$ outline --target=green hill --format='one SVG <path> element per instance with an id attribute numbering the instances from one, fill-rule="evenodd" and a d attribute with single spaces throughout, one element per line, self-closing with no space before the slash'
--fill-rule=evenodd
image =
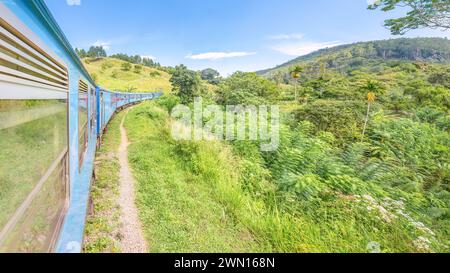
<path id="1" fill-rule="evenodd" d="M 161 91 L 167 94 L 172 89 L 170 81 L 170 74 L 154 68 L 146 67 L 142 67 L 142 71 L 135 71 L 135 65 L 131 64 L 130 70 L 126 72 L 123 68 L 123 65 L 128 62 L 112 58 L 98 58 L 94 59 L 90 58 L 86 58 L 82 61 L 94 79 L 101 87 L 117 91 L 139 92 L 140 91 Z"/>
<path id="2" fill-rule="evenodd" d="M 263 70 L 256 73 L 269 77 L 274 75 L 278 72 L 288 72 L 290 67 L 297 65 L 301 65 L 307 68 L 307 72 L 311 72 L 319 70 L 321 66 L 326 68 L 335 70 L 344 73 L 363 67 L 374 67 L 391 62 L 405 61 L 420 62 L 445 63 L 450 63 L 450 40 L 441 38 L 416 38 L 412 39 L 405 38 L 367 42 L 362 42 L 323 49 L 295 59 L 271 69 Z"/>

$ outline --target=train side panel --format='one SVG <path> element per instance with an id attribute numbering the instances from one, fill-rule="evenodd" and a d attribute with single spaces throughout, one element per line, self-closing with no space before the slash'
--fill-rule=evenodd
<path id="1" fill-rule="evenodd" d="M 63 203 L 53 204 L 58 206 L 62 216 L 76 213 L 65 207 L 76 207 L 75 203 L 79 205 L 87 203 L 87 193 L 89 189 L 89 175 L 92 171 L 92 161 L 95 149 L 90 140 L 95 139 L 95 132 L 89 130 L 87 138 L 89 139 L 86 151 L 85 158 L 80 166 L 78 147 L 78 122 L 79 102 L 78 90 L 79 80 L 85 81 L 89 89 L 94 88 L 94 84 L 89 76 L 73 56 L 61 38 L 60 33 L 56 33 L 39 1 L 23 0 L 13 0 L 0 3 L 5 26 L 13 26 L 8 35 L 14 34 L 22 40 L 14 43 L 3 36 L 2 42 L 9 42 L 10 50 L 6 53 L 10 55 L 14 54 L 32 56 L 32 44 L 39 44 L 40 54 L 54 56 L 67 67 L 68 81 L 67 93 L 64 98 L 58 97 L 58 101 L 65 101 L 65 106 L 61 108 L 61 116 L 65 111 L 68 133 L 64 135 L 58 136 L 60 142 L 63 137 L 68 153 L 67 166 L 61 167 L 68 170 L 67 175 L 63 171 L 46 175 L 43 171 L 40 178 L 33 178 L 26 182 L 31 186 L 23 191 L 30 191 L 25 194 L 20 191 L 18 186 L 16 194 L 24 196 L 12 203 L 3 205 L 16 210 L 14 214 L 17 218 L 0 224 L 3 239 L 14 238 L 5 250 L 23 252 L 27 251 L 36 252 L 55 251 L 54 238 L 51 243 L 36 244 L 30 247 L 22 240 L 21 235 L 10 234 L 20 230 L 31 230 L 25 235 L 36 241 L 48 241 L 48 232 L 31 232 L 33 225 L 40 225 L 33 218 L 39 212 L 33 212 L 33 206 L 43 206 L 39 209 L 51 211 L 50 204 L 46 206 L 38 200 L 45 187 L 56 187 L 58 183 L 65 183 L 70 186 L 60 190 L 64 190 L 64 195 L 70 196 L 70 205 L 64 205 Z M 2 87 L 1 94 L 2 104 L 30 105 L 35 104 L 47 105 L 53 103 L 53 91 L 45 91 L 46 87 L 39 89 L 18 81 L 14 90 L 19 90 L 24 93 L 14 93 L 18 97 L 11 98 L 11 91 Z M 39 119 L 35 119 L 34 123 L 24 123 L 19 126 L 33 126 L 37 134 L 46 134 L 49 129 L 42 126 L 38 128 Z M 51 162 L 45 164 L 36 161 L 27 163 L 38 169 L 52 168 Z M 38 58 L 34 58 L 36 62 L 30 69 L 48 66 Z M 90 114 L 93 97 L 88 95 L 86 98 L 88 107 L 86 111 Z M 26 42 L 30 45 L 29 51 L 21 50 L 22 48 L 14 45 Z M 42 221 L 47 221 L 52 215 L 44 215 Z M 53 225 L 47 229 L 60 229 L 60 227 Z M 42 147 L 42 151 L 49 149 L 49 144 Z M 80 219 L 76 224 L 85 224 Z M 49 193 L 46 198 L 54 197 Z M 54 161 L 58 160 L 58 156 L 54 156 Z M 92 120 L 89 115 L 86 120 Z M 21 71 L 14 71 L 20 75 Z M 25 111 L 32 111 L 28 107 Z M 78 183 L 69 183 L 76 180 Z M 69 202 L 67 197 L 64 203 Z M 66 216 L 65 220 L 71 218 Z M 21 26 L 16 28 L 15 25 Z"/>
<path id="2" fill-rule="evenodd" d="M 0 197 L 0 252 L 81 252 L 97 141 L 99 136 L 117 109 L 131 103 L 158 97 L 162 94 L 129 94 L 109 92 L 96 86 L 46 7 L 42 0 L 11 0 L 0 2 L 1 21 L 0 40 L 4 46 L 0 52 L 0 147 L 2 154 L 0 165 Z"/>

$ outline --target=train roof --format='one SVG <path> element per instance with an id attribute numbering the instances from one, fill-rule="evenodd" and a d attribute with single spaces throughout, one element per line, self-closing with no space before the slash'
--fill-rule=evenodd
<path id="1" fill-rule="evenodd" d="M 59 41 L 64 47 L 66 51 L 70 56 L 83 74 L 91 83 L 92 85 L 96 86 L 95 82 L 83 64 L 81 60 L 70 43 L 62 30 L 51 13 L 46 5 L 43 0 L 29 0 L 43 20 L 47 25 L 50 29 L 56 36 Z"/>

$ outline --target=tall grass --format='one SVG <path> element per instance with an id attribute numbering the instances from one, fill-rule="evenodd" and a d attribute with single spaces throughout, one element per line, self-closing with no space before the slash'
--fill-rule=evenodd
<path id="1" fill-rule="evenodd" d="M 424 240 L 428 230 L 417 228 L 416 223 L 397 214 L 402 209 L 393 199 L 377 199 L 371 196 L 382 190 L 343 173 L 333 173 L 343 166 L 337 157 L 334 162 L 324 160 L 327 153 L 327 138 L 305 139 L 302 150 L 297 151 L 298 168 L 305 171 L 289 176 L 283 176 L 282 165 L 278 173 L 267 170 L 257 150 L 258 146 L 247 143 L 230 145 L 222 142 L 205 142 L 173 141 L 170 136 L 171 121 L 166 110 L 153 103 L 146 103 L 131 110 L 125 124 L 133 144 L 130 150 L 130 160 L 139 184 L 138 202 L 147 237 L 156 252 L 178 252 L 191 251 L 198 252 L 251 251 L 288 252 L 362 252 L 374 251 L 373 246 L 380 246 L 379 252 L 425 252 L 446 249 L 434 239 L 430 243 L 433 248 L 420 248 L 419 240 Z M 327 180 L 309 172 L 313 171 L 323 172 Z M 282 163 L 287 171 L 288 162 Z M 307 162 L 316 157 L 316 162 Z"/>

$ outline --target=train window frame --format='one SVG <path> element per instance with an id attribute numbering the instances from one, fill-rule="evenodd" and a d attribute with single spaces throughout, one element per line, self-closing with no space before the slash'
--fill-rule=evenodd
<path id="1" fill-rule="evenodd" d="M 93 132 L 95 128 L 96 122 L 96 110 L 97 112 L 96 105 L 96 100 L 97 102 L 96 93 L 96 89 L 92 87 L 91 86 L 89 90 L 90 104 L 90 116 L 91 114 L 90 123 L 90 128 L 91 132 Z"/>
<path id="2" fill-rule="evenodd" d="M 87 150 L 89 139 L 89 132 L 88 128 L 89 118 L 89 86 L 87 82 L 80 78 L 78 82 L 78 119 L 80 118 L 81 106 L 80 101 L 82 97 L 86 101 L 85 106 L 86 104 L 86 122 L 82 125 L 79 120 L 78 121 L 78 154 L 79 172 L 81 171 L 84 161 Z"/>
<path id="3" fill-rule="evenodd" d="M 97 122 L 98 122 L 100 130 L 101 128 L 102 130 L 102 126 L 104 118 L 104 112 L 103 114 L 104 109 L 104 105 L 103 91 L 101 90 L 99 90 L 100 94 L 99 95 L 99 106 L 98 113 L 99 113 Z"/>

